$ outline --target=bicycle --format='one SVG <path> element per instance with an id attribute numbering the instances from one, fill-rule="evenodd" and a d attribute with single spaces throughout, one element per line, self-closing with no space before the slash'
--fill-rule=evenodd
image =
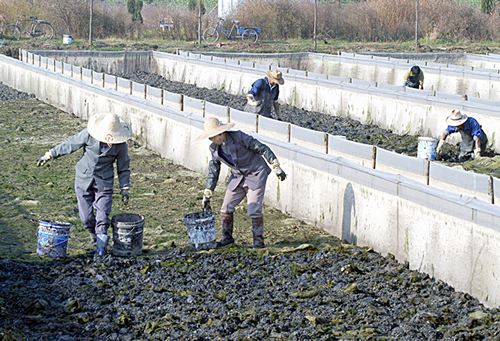
<path id="1" fill-rule="evenodd" d="M 39 19 L 35 16 L 30 16 L 28 19 L 24 16 L 19 16 L 15 23 L 7 24 L 3 29 L 3 36 L 7 39 L 15 40 L 19 40 L 22 32 L 28 37 L 32 38 L 51 39 L 54 37 L 54 30 L 51 24 L 48 20 Z"/>
<path id="2" fill-rule="evenodd" d="M 224 18 L 219 18 L 219 19 L 215 27 L 207 28 L 203 33 L 203 40 L 209 43 L 214 43 L 218 41 L 221 35 L 223 35 L 229 40 L 236 39 L 240 39 L 244 41 L 248 41 L 253 43 L 257 42 L 262 31 L 262 29 L 258 27 L 241 27 L 240 22 L 236 20 L 232 20 L 232 25 L 229 30 L 224 28 Z"/>

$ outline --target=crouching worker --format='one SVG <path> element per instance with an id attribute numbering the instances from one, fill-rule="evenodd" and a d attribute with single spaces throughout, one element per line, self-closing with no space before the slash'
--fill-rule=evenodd
<path id="1" fill-rule="evenodd" d="M 419 66 L 412 66 L 406 73 L 404 77 L 404 81 L 405 81 L 404 85 L 411 88 L 419 89 L 423 90 L 424 88 L 424 74 L 422 70 L 421 70 Z"/>
<path id="2" fill-rule="evenodd" d="M 101 113 L 90 118 L 87 127 L 64 142 L 51 149 L 37 161 L 37 165 L 42 166 L 50 160 L 72 153 L 83 147 L 83 154 L 76 165 L 75 184 L 75 190 L 77 198 L 80 218 L 84 226 L 89 232 L 93 241 L 96 245 L 96 252 L 98 256 L 105 256 L 108 238 L 107 232 L 110 222 L 109 216 L 112 208 L 112 201 L 114 174 L 114 165 L 116 161 L 119 184 L 123 203 L 127 205 L 129 197 L 130 175 L 129 165 L 128 146 L 126 142 L 131 136 L 131 130 L 125 122 L 121 121 L 117 115 L 109 113 Z"/>
<path id="3" fill-rule="evenodd" d="M 279 93 L 279 85 L 284 85 L 284 80 L 280 71 L 267 71 L 266 77 L 256 80 L 252 85 L 246 96 L 247 102 L 244 111 L 258 114 L 266 117 L 270 117 L 273 109 L 276 116 L 279 114 L 280 106 L 278 101 Z"/>
<path id="4" fill-rule="evenodd" d="M 486 135 L 477 121 L 473 118 L 461 113 L 459 110 L 453 110 L 451 115 L 447 117 L 447 121 L 448 127 L 441 133 L 437 147 L 436 154 L 440 157 L 441 149 L 445 142 L 445 140 L 449 134 L 459 132 L 461 135 L 462 140 L 460 146 L 459 161 L 464 161 L 470 158 L 478 158 L 485 151 L 488 141 Z"/>
<path id="5" fill-rule="evenodd" d="M 267 178 L 271 171 L 266 161 L 270 164 L 274 172 L 281 181 L 285 180 L 287 174 L 281 169 L 277 158 L 270 148 L 249 135 L 240 131 L 227 131 L 233 127 L 235 123 L 223 124 L 216 118 L 211 117 L 206 119 L 204 126 L 204 132 L 198 139 L 208 138 L 212 142 L 209 147 L 212 158 L 209 163 L 208 176 L 202 202 L 204 210 L 209 206 L 213 191 L 217 184 L 220 172 L 221 163 L 225 164 L 231 169 L 226 191 L 221 210 L 222 240 L 216 244 L 218 248 L 234 243 L 233 232 L 233 215 L 236 207 L 246 196 L 248 207 L 248 214 L 252 220 L 253 248 L 261 248 L 265 246 L 264 241 L 263 202 Z"/>

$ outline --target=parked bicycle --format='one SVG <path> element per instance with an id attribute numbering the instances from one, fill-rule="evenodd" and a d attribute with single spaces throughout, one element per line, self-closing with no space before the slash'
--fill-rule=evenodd
<path id="1" fill-rule="evenodd" d="M 217 42 L 222 35 L 226 37 L 226 39 L 232 40 L 233 39 L 239 39 L 250 42 L 256 43 L 259 38 L 259 36 L 262 32 L 262 29 L 258 27 L 241 27 L 240 22 L 236 20 L 232 20 L 232 25 L 230 29 L 225 29 L 224 26 L 225 19 L 220 17 L 215 27 L 207 28 L 203 33 L 203 40 L 209 43 L 213 43 Z"/>
<path id="2" fill-rule="evenodd" d="M 19 16 L 15 23 L 5 25 L 2 34 L 4 38 L 14 40 L 19 40 L 22 34 L 26 36 L 26 37 L 44 39 L 52 39 L 54 35 L 54 30 L 51 24 L 48 20 L 39 19 L 35 16 L 25 17 L 27 16 Z"/>

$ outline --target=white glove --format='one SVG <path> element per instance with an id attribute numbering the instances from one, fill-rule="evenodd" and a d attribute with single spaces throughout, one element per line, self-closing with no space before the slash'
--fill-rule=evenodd
<path id="1" fill-rule="evenodd" d="M 440 139 L 437 146 L 436 150 L 436 154 L 439 155 L 441 154 L 441 151 L 443 146 L 445 142 L 443 139 Z"/>
<path id="2" fill-rule="evenodd" d="M 281 168 L 278 160 L 277 159 L 272 162 L 271 166 L 274 172 L 280 180 L 281 181 L 285 180 L 287 175 L 286 174 Z"/>
<path id="3" fill-rule="evenodd" d="M 37 162 L 37 166 L 42 166 L 48 162 L 48 161 L 52 159 L 52 156 L 50 152 L 51 151 L 47 151 Z"/>
<path id="4" fill-rule="evenodd" d="M 480 148 L 476 148 L 475 150 L 474 148 L 474 159 L 477 159 L 481 157 L 481 150 Z"/>
<path id="5" fill-rule="evenodd" d="M 261 103 L 260 102 L 255 100 L 253 95 L 252 94 L 248 94 L 246 97 L 247 101 L 248 104 L 252 106 L 257 106 Z"/>
<path id="6" fill-rule="evenodd" d="M 203 210 L 211 209 L 210 208 L 210 201 L 212 197 L 213 193 L 211 189 L 206 188 L 203 193 L 202 206 Z"/>

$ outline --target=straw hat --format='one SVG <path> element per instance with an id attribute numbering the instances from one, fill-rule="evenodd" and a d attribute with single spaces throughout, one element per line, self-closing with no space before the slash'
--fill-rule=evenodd
<path id="1" fill-rule="evenodd" d="M 98 141 L 112 144 L 116 144 L 125 142 L 132 136 L 132 132 L 129 126 L 115 114 L 109 113 L 99 113 L 89 118 L 87 129 L 90 135 Z"/>
<path id="2" fill-rule="evenodd" d="M 196 139 L 199 140 L 210 138 L 229 130 L 233 127 L 234 127 L 235 123 L 231 123 L 223 124 L 221 121 L 214 117 L 209 117 L 205 120 L 204 125 L 204 132 Z"/>
<path id="3" fill-rule="evenodd" d="M 446 121 L 448 125 L 453 126 L 459 126 L 464 123 L 466 122 L 467 118 L 468 118 L 466 114 L 462 114 L 459 110 L 455 109 L 453 111 L 452 109 L 452 114 L 447 117 Z"/>
<path id="4" fill-rule="evenodd" d="M 275 71 L 269 70 L 266 74 L 268 78 L 281 85 L 285 84 L 284 83 L 284 80 L 280 71 L 274 70 Z"/>

